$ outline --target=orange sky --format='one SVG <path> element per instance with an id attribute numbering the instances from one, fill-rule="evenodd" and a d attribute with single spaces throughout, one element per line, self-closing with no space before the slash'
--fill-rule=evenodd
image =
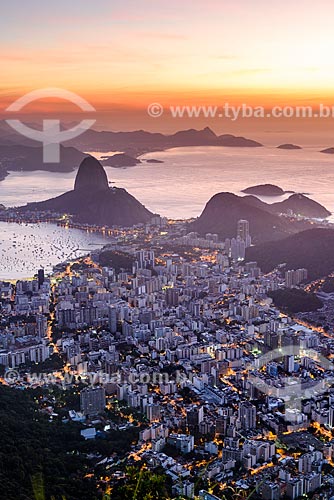
<path id="1" fill-rule="evenodd" d="M 60 87 L 77 93 L 88 100 L 97 110 L 101 127 L 111 121 L 112 128 L 118 128 L 117 121 L 122 117 L 122 127 L 140 126 L 140 113 L 144 124 L 148 124 L 145 109 L 150 102 L 159 102 L 164 105 L 241 103 L 270 106 L 274 104 L 306 104 L 319 102 L 334 103 L 334 35 L 333 30 L 334 4 L 332 0 L 195 0 L 80 0 L 49 2 L 42 0 L 12 0 L 1 6 L 0 54 L 1 75 L 0 88 L 0 113 L 18 97 L 29 91 L 46 87 Z M 48 104 L 48 111 L 69 111 L 68 105 Z M 42 109 L 37 104 L 27 107 L 27 113 Z M 172 128 L 159 118 L 159 127 Z"/>

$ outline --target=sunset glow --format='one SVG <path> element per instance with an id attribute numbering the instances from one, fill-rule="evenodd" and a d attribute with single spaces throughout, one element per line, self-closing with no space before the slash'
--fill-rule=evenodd
<path id="1" fill-rule="evenodd" d="M 142 0 L 136 1 L 104 0 L 94 3 L 86 0 L 58 1 L 51 5 L 39 0 L 24 2 L 14 0 L 2 6 L 3 28 L 0 33 L 1 47 L 0 58 L 2 71 L 0 100 L 2 112 L 14 98 L 30 90 L 49 86 L 64 88 L 81 94 L 99 110 L 106 113 L 121 109 L 130 113 L 145 108 L 149 102 L 157 100 L 163 104 L 204 103 L 220 104 L 221 100 L 266 105 L 277 103 L 330 102 L 334 93 L 334 67 L 331 56 L 333 49 L 332 24 L 334 5 L 330 0 L 321 0 L 315 3 L 309 0 L 270 2 L 263 0 L 245 1 L 220 0 L 171 2 Z"/>

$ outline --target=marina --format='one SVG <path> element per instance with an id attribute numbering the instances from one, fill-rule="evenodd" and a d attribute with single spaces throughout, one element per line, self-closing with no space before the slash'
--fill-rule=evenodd
<path id="1" fill-rule="evenodd" d="M 110 241 L 108 236 L 101 233 L 85 231 L 79 229 L 71 228 L 59 227 L 55 224 L 45 223 L 37 223 L 33 224 L 25 223 L 10 223 L 0 221 L 0 280 L 30 278 L 36 273 L 39 268 L 44 268 L 46 273 L 51 272 L 53 267 L 57 264 L 66 260 L 73 259 L 99 248 Z"/>

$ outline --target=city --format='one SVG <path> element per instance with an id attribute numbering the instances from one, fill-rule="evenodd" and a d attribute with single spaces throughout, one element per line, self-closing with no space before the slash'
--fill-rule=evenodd
<path id="1" fill-rule="evenodd" d="M 0 500 L 334 500 L 334 71 L 333 0 L 95 0 L 13 0 L 1 2 L 0 31 L 0 421 Z"/>
<path id="2" fill-rule="evenodd" d="M 89 468 L 91 474 L 102 469 L 100 487 L 110 496 L 121 480 L 126 482 L 128 465 L 139 469 L 159 470 L 167 478 L 170 497 L 212 499 L 239 496 L 275 500 L 285 496 L 292 499 L 315 492 L 328 499 L 334 493 L 334 479 L 331 473 L 334 454 L 334 401 L 332 356 L 334 344 L 331 336 L 301 319 L 291 317 L 274 306 L 270 293 L 283 287 L 292 288 L 307 280 L 307 269 L 262 273 L 256 262 L 245 262 L 245 250 L 252 243 L 248 220 L 239 220 L 235 238 L 221 242 L 214 233 L 202 238 L 193 233 L 185 234 L 184 224 L 156 217 L 148 224 L 120 231 L 107 246 L 89 256 L 61 265 L 48 277 L 41 268 L 33 280 L 1 283 L 1 351 L 2 381 L 13 389 L 58 388 L 75 397 L 64 405 L 61 421 L 63 426 L 76 421 L 81 437 L 89 442 L 108 439 L 109 432 L 130 433 L 132 440 L 129 451 L 91 453 Z M 58 403 L 45 397 L 38 404 L 38 410 L 51 420 L 60 418 Z"/>

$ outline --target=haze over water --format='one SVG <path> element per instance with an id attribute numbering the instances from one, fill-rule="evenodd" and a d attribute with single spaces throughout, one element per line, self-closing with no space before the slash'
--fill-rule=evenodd
<path id="1" fill-rule="evenodd" d="M 321 203 L 334 213 L 334 156 L 319 153 L 314 149 L 292 150 L 281 150 L 274 148 L 232 148 L 210 147 L 186 147 L 146 154 L 142 157 L 143 163 L 134 167 L 122 168 L 105 167 L 112 185 L 126 189 L 153 212 L 173 218 L 190 218 L 198 216 L 211 196 L 223 190 L 241 194 L 241 190 L 249 186 L 264 183 L 274 183 L 286 190 L 309 193 L 311 198 Z M 39 267 L 44 267 L 48 271 L 52 271 L 52 266 L 69 258 L 76 257 L 107 243 L 108 239 L 99 234 L 72 229 L 67 230 L 51 224 L 10 224 L 0 221 L 0 279 L 16 279 L 33 276 Z M 65 173 L 34 172 L 12 172 L 4 181 L 0 182 L 0 202 L 7 206 L 23 205 L 29 201 L 40 201 L 56 196 L 72 189 L 76 172 Z M 150 158 L 160 159 L 165 163 L 154 164 L 144 162 Z M 285 197 L 261 198 L 269 203 L 279 201 Z M 96 158 L 107 153 L 94 153 Z"/>
<path id="2" fill-rule="evenodd" d="M 262 183 L 271 183 L 276 184 L 286 190 L 308 193 L 313 198 L 334 213 L 334 156 L 323 154 L 313 148 L 298 150 L 283 150 L 268 147 L 258 148 L 189 147 L 176 148 L 165 151 L 149 153 L 141 157 L 142 161 L 151 158 L 162 160 L 162 164 L 143 163 L 134 167 L 122 168 L 106 168 L 111 185 L 125 188 L 150 210 L 161 215 L 173 218 L 189 218 L 198 216 L 211 196 L 223 190 L 240 194 L 241 190 L 249 186 Z M 66 173 L 35 172 L 12 172 L 4 181 L 0 182 L 0 202 L 7 206 L 22 205 L 29 201 L 38 201 L 50 198 L 72 189 L 76 172 Z M 280 201 L 281 197 L 262 199 L 268 202 Z M 95 156 L 107 156 L 104 152 Z"/>

